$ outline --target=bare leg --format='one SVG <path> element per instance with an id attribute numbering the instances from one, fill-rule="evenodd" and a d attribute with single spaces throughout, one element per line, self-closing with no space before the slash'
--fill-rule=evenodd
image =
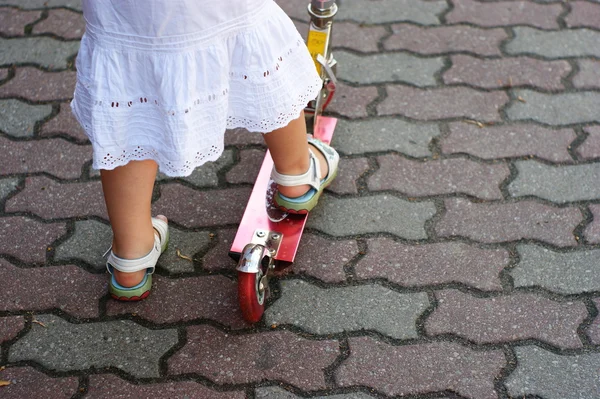
<path id="1" fill-rule="evenodd" d="M 152 250 L 154 243 L 154 231 L 151 220 L 151 198 L 158 165 L 153 161 L 131 161 L 126 165 L 110 170 L 101 170 L 101 176 L 105 200 L 113 233 L 113 251 L 116 256 L 125 259 L 135 259 L 145 256 Z M 145 274 L 144 270 L 132 273 L 124 273 L 114 270 L 115 278 L 119 284 L 125 287 L 134 286 L 141 282 Z"/>
<path id="2" fill-rule="evenodd" d="M 292 121 L 285 127 L 263 135 L 265 141 L 269 149 L 275 165 L 275 169 L 280 173 L 290 175 L 299 175 L 305 173 L 309 167 L 309 159 L 308 150 L 309 146 L 306 135 L 306 126 L 304 116 L 304 112 L 302 112 L 299 118 Z M 278 186 L 279 191 L 282 195 L 292 198 L 301 196 L 307 192 L 311 187 L 307 185 L 287 187 Z M 320 178 L 325 177 L 328 172 L 327 163 L 322 153 L 318 150 L 313 148 L 314 153 L 320 162 Z"/>

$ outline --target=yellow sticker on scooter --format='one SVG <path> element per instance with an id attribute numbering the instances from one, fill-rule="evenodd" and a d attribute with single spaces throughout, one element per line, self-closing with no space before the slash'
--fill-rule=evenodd
<path id="1" fill-rule="evenodd" d="M 321 65 L 317 61 L 317 57 L 319 53 L 325 56 L 325 49 L 327 41 L 327 33 L 318 31 L 310 30 L 308 34 L 307 45 L 309 51 L 312 57 L 315 64 L 317 70 L 320 75 L 321 69 Z"/>

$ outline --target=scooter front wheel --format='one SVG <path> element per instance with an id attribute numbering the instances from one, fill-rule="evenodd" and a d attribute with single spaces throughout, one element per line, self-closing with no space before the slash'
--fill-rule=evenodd
<path id="1" fill-rule="evenodd" d="M 238 271 L 238 295 L 239 303 L 244 319 L 251 324 L 260 321 L 264 312 L 264 306 L 266 287 L 264 287 L 263 274 L 261 270 L 257 273 L 249 273 Z"/>

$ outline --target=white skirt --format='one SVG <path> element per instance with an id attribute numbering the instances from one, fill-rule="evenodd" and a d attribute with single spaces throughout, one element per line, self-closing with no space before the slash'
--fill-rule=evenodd
<path id="1" fill-rule="evenodd" d="M 217 159 L 223 151 L 225 130 L 235 128 L 266 133 L 285 126 L 298 116 L 308 102 L 316 97 L 322 84 L 307 48 L 292 22 L 273 0 L 83 0 L 86 29 L 77 58 L 77 83 L 71 107 L 93 145 L 93 168 L 98 169 L 113 169 L 134 160 L 155 160 L 162 172 L 170 176 L 188 176 L 198 165 Z"/>

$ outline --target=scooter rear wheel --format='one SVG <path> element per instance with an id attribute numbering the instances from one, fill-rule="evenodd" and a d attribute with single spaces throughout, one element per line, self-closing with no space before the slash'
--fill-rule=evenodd
<path id="1" fill-rule="evenodd" d="M 260 287 L 263 275 L 262 271 L 255 273 L 249 273 L 238 271 L 238 295 L 239 303 L 244 319 L 251 324 L 260 321 L 264 312 L 264 304 L 266 287 Z"/>

